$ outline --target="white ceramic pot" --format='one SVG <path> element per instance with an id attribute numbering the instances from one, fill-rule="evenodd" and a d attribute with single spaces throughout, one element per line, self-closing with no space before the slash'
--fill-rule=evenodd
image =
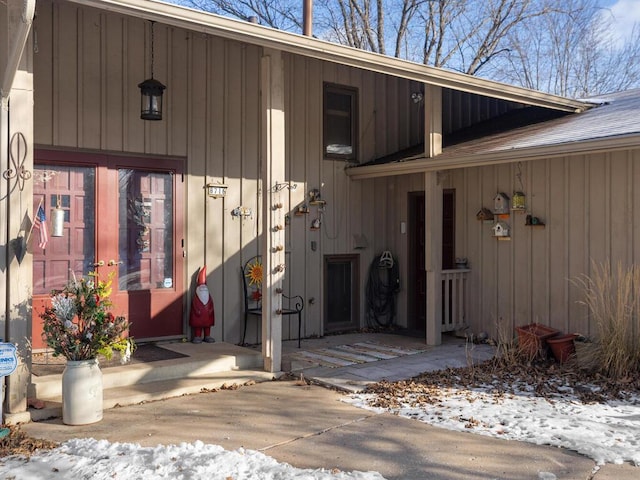
<path id="1" fill-rule="evenodd" d="M 83 425 L 97 422 L 103 419 L 103 386 L 102 373 L 95 358 L 90 360 L 68 361 L 62 375 L 62 403 L 63 423 L 70 425 Z"/>

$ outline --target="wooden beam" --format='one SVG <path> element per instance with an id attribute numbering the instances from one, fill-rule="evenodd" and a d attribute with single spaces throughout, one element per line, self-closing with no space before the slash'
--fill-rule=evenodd
<path id="1" fill-rule="evenodd" d="M 442 222 L 443 216 L 442 212 L 443 204 L 442 199 L 443 195 L 442 188 L 438 181 L 438 172 L 426 172 L 425 177 L 425 258 L 426 280 L 426 341 L 428 345 L 441 345 L 442 299 Z"/>
<path id="2" fill-rule="evenodd" d="M 425 107 L 425 137 L 428 141 L 425 144 L 425 157 L 432 158 L 442 153 L 442 88 L 434 85 L 425 84 L 425 93 L 424 97 Z"/>
<path id="3" fill-rule="evenodd" d="M 282 52 L 278 50 L 265 49 L 261 61 L 261 81 L 262 123 L 261 127 L 262 147 L 262 164 L 263 224 L 262 247 L 263 271 L 262 312 L 262 350 L 265 370 L 271 372 L 281 371 L 282 329 L 282 283 L 285 265 L 285 254 L 284 250 L 285 238 L 284 230 L 285 222 L 282 196 L 288 194 L 288 186 L 285 182 L 285 145 L 284 78 Z"/>

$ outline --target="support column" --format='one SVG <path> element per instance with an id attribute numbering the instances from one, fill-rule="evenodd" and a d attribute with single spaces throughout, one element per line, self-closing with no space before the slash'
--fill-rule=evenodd
<path id="1" fill-rule="evenodd" d="M 442 87 L 425 84 L 425 146 L 427 158 L 432 158 L 442 153 Z"/>
<path id="2" fill-rule="evenodd" d="M 438 172 L 426 172 L 425 177 L 425 226 L 425 251 L 426 289 L 426 341 L 428 345 L 441 345 L 442 308 L 442 211 L 442 200 L 443 194 L 442 189 L 438 182 Z"/>
<path id="3" fill-rule="evenodd" d="M 0 216 L 1 221 L 0 246 L 1 257 L 0 262 L 0 320 L 3 328 L 0 332 L 3 341 L 15 344 L 18 352 L 18 366 L 12 374 L 4 379 L 6 389 L 2 411 L 8 424 L 7 416 L 11 416 L 11 423 L 28 420 L 27 407 L 27 388 L 30 381 L 31 353 L 31 313 L 32 267 L 31 255 L 26 252 L 27 217 L 32 220 L 33 186 L 33 154 L 34 136 L 32 52 L 29 36 L 36 1 L 9 0 L 4 15 L 0 14 L 0 27 L 3 37 L 0 41 L 0 60 L 0 66 L 4 67 L 0 72 L 0 176 Z"/>
<path id="4" fill-rule="evenodd" d="M 426 341 L 428 345 L 441 345 L 442 315 L 442 247 L 443 197 L 442 187 L 438 180 L 438 172 L 425 172 L 425 250 L 426 288 Z M 425 153 L 428 158 L 434 158 L 442 152 L 442 88 L 426 84 L 425 89 Z"/>
<path id="5" fill-rule="evenodd" d="M 285 182 L 285 126 L 284 103 L 284 78 L 282 52 L 278 50 L 265 49 L 261 60 L 262 146 L 263 233 L 262 238 L 263 277 L 262 306 L 262 350 L 265 371 L 276 372 L 281 371 L 282 349 L 282 283 L 285 266 L 285 214 L 281 197 L 289 187 Z"/>

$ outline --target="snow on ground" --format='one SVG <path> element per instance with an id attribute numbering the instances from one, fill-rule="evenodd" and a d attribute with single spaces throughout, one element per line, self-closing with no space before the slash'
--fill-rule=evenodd
<path id="1" fill-rule="evenodd" d="M 415 405 L 415 399 L 408 395 L 403 398 L 399 408 L 379 408 L 369 406 L 376 398 L 375 394 L 353 394 L 346 401 L 356 406 L 380 412 L 386 411 L 448 429 L 492 436 L 500 438 L 561 447 L 573 450 L 595 460 L 598 465 L 609 463 L 619 464 L 629 462 L 640 467 L 640 397 L 634 396 L 623 401 L 610 401 L 606 403 L 582 403 L 571 393 L 553 398 L 536 397 L 532 392 L 521 391 L 517 394 L 492 394 L 488 388 L 469 389 L 441 388 L 436 402 L 432 397 L 429 405 Z"/>
<path id="2" fill-rule="evenodd" d="M 376 472 L 346 472 L 323 470 L 299 469 L 277 461 L 259 452 L 241 449 L 228 451 L 219 446 L 205 444 L 199 441 L 177 445 L 146 447 L 128 443 L 111 443 L 105 440 L 85 439 L 74 439 L 66 442 L 56 449 L 35 454 L 29 459 L 22 457 L 8 457 L 0 461 L 0 478 L 19 480 L 40 480 L 48 478 L 80 479 L 89 478 L 93 480 L 136 479 L 154 480 L 158 479 L 187 480 L 240 480 L 245 479 L 278 480 L 290 479 L 299 480 L 385 480 Z"/>
<path id="3" fill-rule="evenodd" d="M 567 391 L 548 397 L 536 396 L 533 387 L 522 386 L 512 393 L 497 393 L 491 386 L 468 389 L 438 387 L 429 394 L 428 402 L 420 403 L 414 394 L 399 392 L 393 399 L 400 399 L 399 407 L 385 408 L 371 407 L 380 398 L 374 393 L 346 395 L 343 400 L 358 407 L 381 412 L 390 412 L 447 429 L 570 449 L 593 459 L 598 465 L 629 462 L 640 467 L 640 395 L 628 395 L 624 401 L 609 401 L 605 403 L 583 403 L 567 386 Z M 125 479 L 144 478 L 150 480 L 170 478 L 188 480 L 203 479 L 240 480 L 244 479 L 379 480 L 384 478 L 377 472 L 345 472 L 322 469 L 315 470 L 294 468 L 256 451 L 241 449 L 228 452 L 221 447 L 198 442 L 167 446 L 147 447 L 126 443 L 110 443 L 104 440 L 72 439 L 54 450 L 40 452 L 27 459 L 23 457 L 0 458 L 0 479 L 25 480 L 51 478 L 54 471 L 57 478 Z"/>

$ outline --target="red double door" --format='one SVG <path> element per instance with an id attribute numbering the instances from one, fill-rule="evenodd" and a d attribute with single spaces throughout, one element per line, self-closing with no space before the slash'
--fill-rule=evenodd
<path id="1" fill-rule="evenodd" d="M 41 204 L 45 213 L 48 241 L 43 249 L 39 246 L 41 233 L 37 228 L 32 231 L 29 247 L 33 253 L 33 317 L 32 340 L 34 349 L 43 348 L 41 313 L 49 303 L 51 290 L 60 289 L 74 275 L 79 278 L 93 271 L 102 279 L 112 278 L 114 313 L 125 315 L 131 324 L 130 335 L 138 340 L 163 338 L 184 335 L 183 216 L 183 160 L 148 158 L 42 150 L 36 150 L 35 155 L 34 180 L 34 217 Z M 64 218 L 61 224 L 54 225 L 54 210 Z"/>

